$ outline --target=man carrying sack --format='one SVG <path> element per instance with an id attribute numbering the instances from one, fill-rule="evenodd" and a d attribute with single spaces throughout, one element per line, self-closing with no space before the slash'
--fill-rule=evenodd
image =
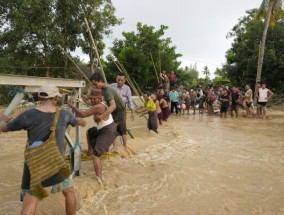
<path id="1" fill-rule="evenodd" d="M 57 99 L 62 96 L 59 92 L 58 88 L 52 85 L 46 85 L 39 88 L 38 97 L 40 101 L 40 106 L 23 112 L 14 119 L 9 121 L 7 117 L 1 115 L 0 119 L 7 121 L 0 128 L 1 132 L 16 131 L 23 129 L 27 131 L 28 138 L 25 153 L 25 160 L 21 188 L 21 195 L 23 203 L 21 214 L 35 214 L 36 211 L 37 201 L 47 196 L 47 192 L 42 188 L 60 184 L 63 193 L 65 197 L 65 206 L 66 214 L 70 215 L 76 213 L 76 203 L 75 192 L 71 184 L 70 177 L 70 171 L 64 160 L 64 156 L 65 150 L 64 146 L 65 132 L 68 125 L 75 126 L 86 126 L 86 120 L 74 116 L 69 112 L 65 110 L 60 110 L 57 106 Z"/>

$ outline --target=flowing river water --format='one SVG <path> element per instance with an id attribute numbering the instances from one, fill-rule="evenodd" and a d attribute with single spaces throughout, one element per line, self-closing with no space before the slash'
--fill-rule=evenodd
<path id="1" fill-rule="evenodd" d="M 104 181 L 102 186 L 95 178 L 92 161 L 82 161 L 82 175 L 73 179 L 78 201 L 78 215 L 91 215 L 95 214 L 106 215 L 136 215 L 191 214 L 195 215 L 220 214 L 284 214 L 284 107 L 268 111 L 273 120 L 238 118 L 232 118 L 221 119 L 217 116 L 212 117 L 195 115 L 170 116 L 169 120 L 159 127 L 159 134 L 147 131 L 145 118 L 137 116 L 134 121 L 128 121 L 128 126 L 135 138 L 127 140 L 132 153 L 125 152 L 120 144 L 118 149 L 120 156 L 113 156 L 103 160 L 103 173 Z M 21 203 L 19 199 L 19 191 L 22 172 L 23 157 L 26 135 L 24 131 L 0 134 L 0 155 L 1 165 L 0 172 L 1 214 L 10 215 L 19 214 Z M 51 195 L 39 203 L 37 214 L 64 214 L 64 199 L 61 193 Z M 86 149 L 86 142 L 84 136 L 86 128 L 82 129 L 83 142 L 82 147 Z M 92 126 L 92 119 L 89 117 L 87 128 Z M 72 129 L 71 134 L 75 135 Z"/>

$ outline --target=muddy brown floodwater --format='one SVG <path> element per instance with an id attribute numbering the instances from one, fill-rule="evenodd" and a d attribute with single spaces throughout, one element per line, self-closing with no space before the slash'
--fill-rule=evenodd
<path id="1" fill-rule="evenodd" d="M 147 131 L 145 118 L 137 116 L 133 122 L 129 120 L 128 125 L 136 139 L 129 139 L 128 144 L 133 153 L 126 152 L 120 144 L 118 149 L 120 156 L 113 156 L 103 160 L 103 172 L 104 182 L 101 186 L 96 179 L 91 161 L 82 161 L 82 175 L 73 179 L 78 201 L 78 209 L 77 214 L 82 215 L 104 214 L 109 215 L 136 215 L 191 214 L 195 215 L 216 214 L 284 214 L 284 107 L 275 109 L 268 110 L 273 120 L 238 118 L 221 119 L 216 116 L 211 117 L 195 115 L 170 116 L 168 121 L 159 127 L 159 134 Z M 0 134 L 0 154 L 1 166 L 0 170 L 1 214 L 18 214 L 20 210 L 19 193 L 23 161 L 23 154 L 26 137 L 25 132 L 4 133 Z M 60 193 L 51 195 L 39 204 L 37 214 L 64 214 L 64 199 Z M 82 147 L 86 149 L 86 142 L 84 136 L 86 127 L 82 131 Z M 92 119 L 88 118 L 88 127 L 92 126 Z M 70 132 L 74 137 L 74 129 Z"/>

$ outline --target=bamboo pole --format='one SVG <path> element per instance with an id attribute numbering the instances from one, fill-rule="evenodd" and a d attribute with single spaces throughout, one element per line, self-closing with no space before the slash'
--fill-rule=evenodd
<path id="1" fill-rule="evenodd" d="M 99 53 L 97 47 L 97 46 L 93 37 L 89 24 L 86 18 L 84 18 L 84 20 L 88 30 L 90 38 L 92 42 L 93 46 L 95 50 L 96 55 L 98 59 L 102 75 L 104 79 L 105 83 L 107 83 L 106 77 L 104 72 L 102 64 L 100 58 Z"/>
<path id="2" fill-rule="evenodd" d="M 139 92 L 142 97 L 143 93 L 139 87 L 136 81 L 133 79 L 135 86 L 138 87 Z"/>
<path id="3" fill-rule="evenodd" d="M 93 86 L 91 81 L 89 79 L 85 74 L 76 63 L 69 55 L 59 44 L 58 46 L 61 50 L 69 59 L 76 67 L 87 81 L 87 82 L 91 84 L 91 86 Z"/>
<path id="4" fill-rule="evenodd" d="M 161 75 L 162 70 L 161 67 L 161 62 L 160 51 L 160 47 L 159 50 L 159 67 L 160 71 L 159 71 Z"/>
<path id="5" fill-rule="evenodd" d="M 134 78 L 132 82 L 132 78 L 131 78 L 123 65 L 123 63 L 122 65 L 119 61 L 117 62 L 121 65 L 120 66 L 124 72 L 128 77 L 128 78 L 131 82 L 134 88 L 136 89 L 137 93 L 136 92 L 137 96 L 142 96 L 143 94 L 140 89 L 138 85 L 136 84 L 136 87 L 135 84 L 134 85 L 133 81 L 136 83 L 135 81 Z"/>
<path id="6" fill-rule="evenodd" d="M 157 73 L 156 67 L 153 59 L 152 53 L 150 51 L 150 54 L 153 65 L 157 79 L 157 80 L 159 84 L 159 77 Z"/>

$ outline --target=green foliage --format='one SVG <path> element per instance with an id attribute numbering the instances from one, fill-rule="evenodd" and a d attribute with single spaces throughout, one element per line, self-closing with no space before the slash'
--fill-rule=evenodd
<path id="1" fill-rule="evenodd" d="M 241 87 L 248 83 L 253 87 L 256 79 L 257 64 L 259 53 L 259 49 L 263 28 L 263 23 L 253 21 L 258 10 L 251 10 L 247 11 L 247 15 L 239 20 L 238 24 L 233 27 L 232 32 L 228 33 L 228 37 L 233 37 L 234 39 L 232 46 L 226 53 L 227 62 L 219 72 L 230 80 L 232 84 Z M 283 20 L 274 26 L 269 27 L 266 42 L 265 56 L 262 71 L 262 81 L 266 82 L 269 88 L 279 92 L 284 90 L 284 75 L 283 77 L 284 61 L 284 23 Z"/>
<path id="2" fill-rule="evenodd" d="M 275 26 L 278 21 L 279 20 L 284 17 L 284 12 L 282 8 L 283 4 L 282 5 L 282 0 L 263 0 L 254 19 L 257 22 L 267 17 L 267 13 L 269 8 L 269 6 L 272 2 L 272 12 L 270 20 L 270 24 L 271 26 Z"/>
<path id="3" fill-rule="evenodd" d="M 213 81 L 215 86 L 226 85 L 231 85 L 231 84 L 230 80 L 226 77 L 226 74 L 225 74 L 223 69 L 217 68 L 214 73 L 216 77 L 215 77 Z"/>
<path id="4" fill-rule="evenodd" d="M 97 46 L 101 54 L 105 46 L 102 42 L 103 35 L 107 35 L 111 32 L 110 27 L 120 23 L 120 21 L 114 15 L 115 10 L 112 4 L 111 0 L 59 0 L 47 0 L 43 1 L 35 0 L 1 0 L 0 9 L 0 47 L 0 60 L 1 72 L 15 73 L 17 74 L 60 77 L 74 77 L 73 66 L 56 45 L 60 44 L 66 52 L 71 52 L 78 48 L 82 48 L 83 52 L 89 54 L 90 58 L 90 62 L 94 62 L 95 57 L 86 26 L 83 18 L 87 18 L 91 27 L 93 35 L 98 42 Z"/>
<path id="5" fill-rule="evenodd" d="M 210 73 L 210 72 L 207 65 L 204 67 L 203 73 L 207 79 L 208 77 L 209 79 Z"/>
<path id="6" fill-rule="evenodd" d="M 194 65 L 190 65 L 188 68 L 186 65 L 186 67 L 179 70 L 178 71 L 177 73 L 179 82 L 178 83 L 178 84 L 183 86 L 184 87 L 188 90 L 192 88 L 196 88 L 198 86 L 199 82 L 199 77 L 198 79 L 199 73 L 197 69 L 197 65 L 195 63 Z"/>
<path id="7" fill-rule="evenodd" d="M 171 45 L 171 38 L 163 38 L 167 26 L 160 25 L 160 29 L 156 30 L 153 26 L 142 25 L 142 23 L 137 23 L 137 32 L 123 32 L 124 39 L 120 40 L 115 40 L 111 49 L 111 55 L 107 56 L 106 68 L 105 70 L 109 80 L 114 80 L 119 71 L 116 67 L 113 61 L 117 59 L 122 63 L 128 73 L 138 84 L 142 90 L 155 90 L 160 81 L 159 78 L 159 74 L 161 70 L 172 71 L 176 71 L 181 63 L 177 60 L 181 55 L 176 53 L 176 47 Z"/>

